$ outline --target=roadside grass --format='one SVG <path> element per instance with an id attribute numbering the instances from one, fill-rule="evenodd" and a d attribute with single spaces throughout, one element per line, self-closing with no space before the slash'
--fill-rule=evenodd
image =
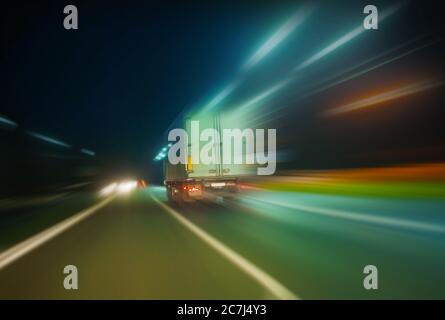
<path id="1" fill-rule="evenodd" d="M 401 198 L 445 198 L 445 181 L 405 181 L 401 182 L 393 181 L 383 181 L 379 182 L 373 181 L 339 181 L 307 182 L 288 182 L 282 181 L 278 182 L 275 181 L 271 182 L 266 182 L 256 183 L 255 186 L 269 190 L 292 192 L 302 192 L 354 196 L 361 196 Z"/>

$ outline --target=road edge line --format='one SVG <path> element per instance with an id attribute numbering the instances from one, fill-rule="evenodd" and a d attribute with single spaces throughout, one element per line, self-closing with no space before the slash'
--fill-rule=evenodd
<path id="1" fill-rule="evenodd" d="M 411 229 L 437 233 L 445 233 L 445 228 L 442 226 L 430 223 L 425 223 L 417 220 L 403 219 L 392 217 L 376 216 L 369 213 L 334 209 L 319 207 L 308 205 L 289 204 L 272 200 L 265 200 L 250 196 L 244 196 L 248 200 L 261 202 L 270 205 L 279 206 L 285 208 L 309 213 L 316 214 L 338 219 L 350 220 L 356 222 L 369 223 L 386 227 Z"/>
<path id="2" fill-rule="evenodd" d="M 274 278 L 248 260 L 212 236 L 184 217 L 178 212 L 162 202 L 150 193 L 150 195 L 154 201 L 185 227 L 203 241 L 239 268 L 278 298 L 282 300 L 299 300 L 300 298 Z"/>
<path id="3" fill-rule="evenodd" d="M 110 197 L 89 208 L 83 210 L 47 229 L 13 246 L 0 254 L 0 271 L 4 268 L 45 243 L 67 230 L 105 206 L 112 201 L 115 197 Z"/>

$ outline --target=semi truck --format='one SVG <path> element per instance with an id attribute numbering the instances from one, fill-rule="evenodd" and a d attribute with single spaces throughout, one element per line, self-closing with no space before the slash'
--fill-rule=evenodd
<path id="1" fill-rule="evenodd" d="M 225 150 L 222 135 L 224 129 L 234 129 L 243 127 L 240 119 L 228 114 L 202 114 L 189 115 L 180 120 L 179 127 L 186 131 L 188 138 L 193 135 L 193 124 L 199 123 L 199 131 L 202 132 L 206 129 L 213 129 L 217 137 L 213 137 L 214 142 L 208 151 L 214 155 L 218 161 L 210 164 L 206 164 L 193 157 L 192 149 L 195 148 L 200 153 L 205 146 L 205 143 L 191 139 L 187 141 L 187 150 L 186 163 L 171 164 L 167 156 L 164 160 L 164 182 L 168 200 L 172 202 L 194 202 L 199 200 L 220 198 L 227 199 L 233 199 L 238 195 L 240 187 L 240 183 L 244 177 L 254 175 L 257 167 L 253 164 L 242 164 L 224 163 L 223 159 Z M 245 145 L 246 141 L 244 141 L 242 150 L 246 150 Z"/>

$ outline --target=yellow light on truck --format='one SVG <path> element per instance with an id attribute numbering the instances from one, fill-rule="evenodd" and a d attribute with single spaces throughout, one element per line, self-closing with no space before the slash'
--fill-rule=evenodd
<path id="1" fill-rule="evenodd" d="M 192 157 L 190 156 L 188 156 L 186 168 L 187 173 L 188 172 L 192 172 L 193 170 L 193 166 Z"/>

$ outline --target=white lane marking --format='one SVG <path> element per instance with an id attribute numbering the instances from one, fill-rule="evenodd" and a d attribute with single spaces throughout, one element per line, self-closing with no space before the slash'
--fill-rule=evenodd
<path id="1" fill-rule="evenodd" d="M 207 244 L 255 280 L 266 289 L 279 299 L 286 300 L 296 300 L 300 298 L 271 276 L 249 261 L 210 235 L 176 211 L 156 198 L 151 192 L 150 195 L 154 201 L 164 209 L 190 231 Z"/>
<path id="2" fill-rule="evenodd" d="M 400 219 L 396 218 L 377 216 L 369 214 L 356 212 L 352 212 L 311 206 L 285 203 L 277 201 L 260 199 L 255 197 L 247 196 L 245 197 L 252 200 L 292 209 L 316 214 L 338 218 L 352 220 L 369 223 L 384 225 L 395 227 L 422 230 L 430 232 L 445 233 L 445 226 L 437 225 L 417 221 Z"/>
<path id="3" fill-rule="evenodd" d="M 105 206 L 114 199 L 114 197 L 110 197 L 95 205 L 78 213 L 71 217 L 25 240 L 0 254 L 0 270 L 12 263 L 53 238 L 67 230 Z"/>

